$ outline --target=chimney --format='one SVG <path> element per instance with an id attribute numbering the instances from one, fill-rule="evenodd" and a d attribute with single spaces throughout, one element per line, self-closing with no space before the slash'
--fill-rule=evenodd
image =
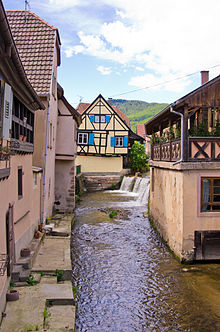
<path id="1" fill-rule="evenodd" d="M 208 82 L 209 80 L 209 71 L 201 71 L 201 85 L 202 85 Z"/>
<path id="2" fill-rule="evenodd" d="M 112 98 L 108 98 L 108 103 L 111 107 L 112 105 Z"/>

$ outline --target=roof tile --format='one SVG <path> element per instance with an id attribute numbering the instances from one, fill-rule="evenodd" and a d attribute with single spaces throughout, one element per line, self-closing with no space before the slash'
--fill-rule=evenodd
<path id="1" fill-rule="evenodd" d="M 28 11 L 26 15 L 26 24 L 25 21 L 25 11 L 6 11 L 7 16 L 10 26 L 17 48 L 28 78 L 38 94 L 48 94 L 50 91 L 51 78 L 53 67 L 53 59 L 56 33 L 57 29 L 52 26 L 33 13 Z"/>

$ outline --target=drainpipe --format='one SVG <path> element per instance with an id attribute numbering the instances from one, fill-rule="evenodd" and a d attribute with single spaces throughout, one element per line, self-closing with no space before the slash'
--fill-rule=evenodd
<path id="1" fill-rule="evenodd" d="M 45 151 L 45 155 L 44 170 L 43 185 L 43 189 L 42 206 L 42 223 L 44 224 L 45 215 L 44 211 L 45 203 L 45 197 L 46 181 L 46 173 L 47 157 L 47 152 L 48 140 L 49 124 L 49 115 L 50 107 L 48 102 L 47 120 L 46 131 L 46 138 Z"/>
<path id="2" fill-rule="evenodd" d="M 177 161 L 172 164 L 175 165 L 183 161 L 183 121 L 184 115 L 181 113 L 173 110 L 173 108 L 174 104 L 171 104 L 170 108 L 170 112 L 181 116 L 181 156 L 180 160 Z"/>

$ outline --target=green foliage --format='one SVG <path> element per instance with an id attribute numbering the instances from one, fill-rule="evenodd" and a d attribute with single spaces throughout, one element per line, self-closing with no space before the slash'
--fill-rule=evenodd
<path id="1" fill-rule="evenodd" d="M 198 126 L 194 126 L 191 128 L 190 128 L 189 132 L 189 136 L 198 137 L 205 137 L 210 136 L 210 134 L 208 130 L 207 129 L 207 124 L 203 123 L 199 123 Z"/>
<path id="2" fill-rule="evenodd" d="M 77 291 L 78 290 L 76 285 L 73 285 L 72 288 L 73 295 L 74 299 L 75 299 Z"/>
<path id="3" fill-rule="evenodd" d="M 49 225 L 50 223 L 50 218 L 48 216 L 46 219 L 46 225 Z"/>
<path id="4" fill-rule="evenodd" d="M 27 282 L 29 286 L 33 286 L 37 284 L 39 282 L 35 280 L 33 275 L 31 273 L 29 277 L 27 280 Z"/>
<path id="5" fill-rule="evenodd" d="M 118 212 L 117 211 L 113 211 L 109 213 L 109 217 L 112 218 L 116 217 L 118 214 Z"/>
<path id="6" fill-rule="evenodd" d="M 64 272 L 65 271 L 56 269 L 57 282 L 63 281 L 62 280 L 63 276 Z"/>
<path id="7" fill-rule="evenodd" d="M 214 137 L 220 137 L 220 122 L 218 121 L 217 121 L 212 134 L 213 134 Z"/>
<path id="8" fill-rule="evenodd" d="M 169 104 L 161 103 L 149 103 L 142 101 L 133 100 L 113 99 L 112 101 L 113 105 L 116 105 L 123 113 L 127 115 L 131 122 L 132 130 L 135 131 L 136 129 L 136 125 L 145 123 L 152 117 L 167 106 Z"/>
<path id="9" fill-rule="evenodd" d="M 15 286 L 15 282 L 11 280 L 10 281 L 9 289 L 11 289 Z"/>
<path id="10" fill-rule="evenodd" d="M 131 162 L 130 162 L 132 170 L 137 171 L 144 172 L 146 169 L 147 165 L 148 157 L 146 154 L 144 145 L 135 142 L 131 148 L 129 155 L 130 159 Z"/>

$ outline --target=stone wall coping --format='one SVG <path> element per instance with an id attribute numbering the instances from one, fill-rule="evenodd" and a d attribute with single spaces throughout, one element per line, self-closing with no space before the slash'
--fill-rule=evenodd
<path id="1" fill-rule="evenodd" d="M 149 162 L 149 166 L 151 167 L 167 169 L 178 171 L 193 170 L 220 170 L 220 162 L 182 162 L 175 165 L 173 162 L 160 161 L 156 161 L 150 160 Z"/>

